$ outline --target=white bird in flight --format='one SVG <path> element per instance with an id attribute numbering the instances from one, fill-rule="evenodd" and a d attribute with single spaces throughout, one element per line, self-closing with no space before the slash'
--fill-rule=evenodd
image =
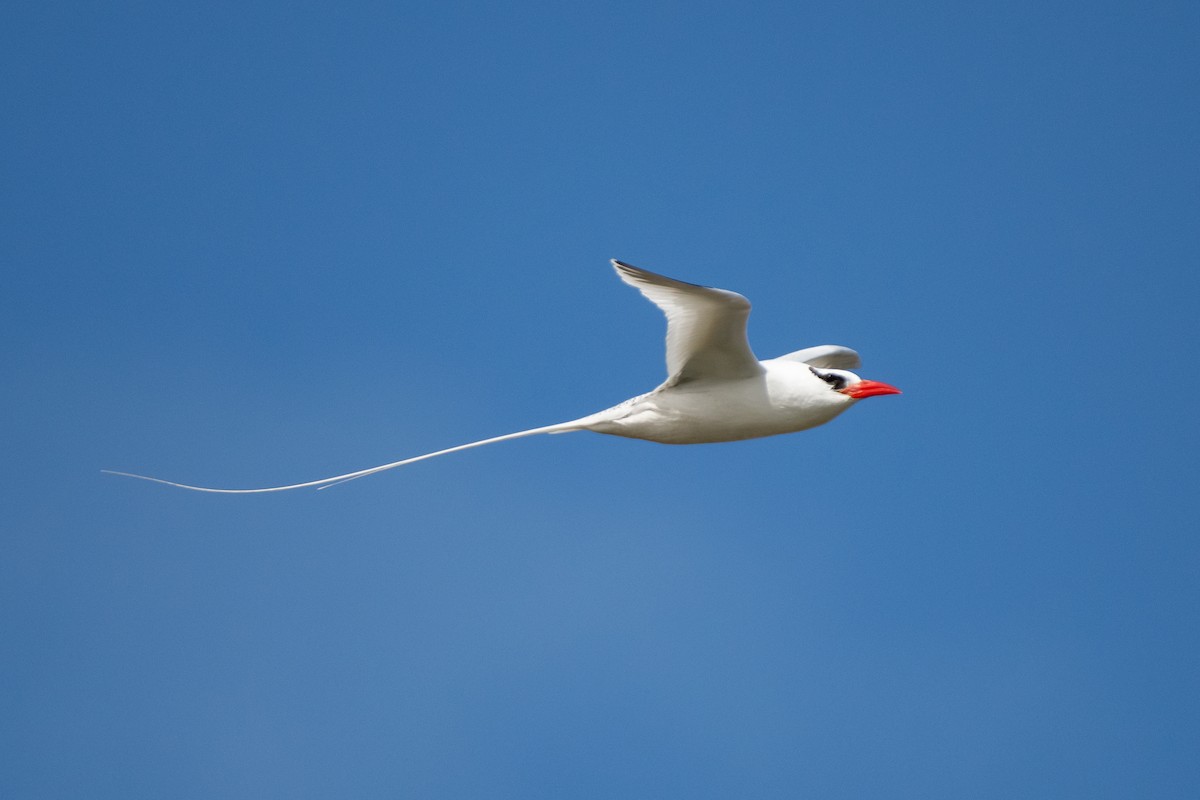
<path id="1" fill-rule="evenodd" d="M 860 366 L 859 354 L 849 348 L 830 344 L 812 347 L 760 362 L 749 347 L 745 328 L 751 307 L 746 297 L 731 291 L 690 284 L 644 270 L 614 259 L 612 263 L 622 281 L 636 288 L 663 311 L 667 319 L 666 354 L 668 376 L 665 382 L 651 391 L 594 414 L 573 420 L 485 439 L 341 475 L 284 486 L 246 489 L 227 489 L 195 486 L 147 476 L 109 470 L 103 471 L 196 491 L 233 494 L 276 492 L 309 487 L 322 488 L 449 453 L 522 437 L 584 430 L 669 444 L 715 443 L 764 437 L 809 429 L 828 422 L 865 397 L 901 393 L 891 385 L 861 378 L 849 370 Z"/>

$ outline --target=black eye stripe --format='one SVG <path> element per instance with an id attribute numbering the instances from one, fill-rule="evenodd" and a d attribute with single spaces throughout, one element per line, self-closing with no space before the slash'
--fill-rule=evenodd
<path id="1" fill-rule="evenodd" d="M 810 370 L 819 378 L 835 389 L 840 389 L 845 385 L 846 379 L 839 375 L 831 373 L 824 373 L 810 366 Z"/>

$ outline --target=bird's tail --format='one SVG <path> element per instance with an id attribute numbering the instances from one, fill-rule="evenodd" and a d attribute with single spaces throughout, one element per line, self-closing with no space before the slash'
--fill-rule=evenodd
<path id="1" fill-rule="evenodd" d="M 598 414 L 576 420 L 520 431 L 473 442 L 341 475 L 289 485 L 262 488 L 240 489 L 229 489 L 195 486 L 148 476 L 112 470 L 101 470 L 105 473 L 134 478 L 194 491 L 229 494 L 244 494 L 276 492 L 312 487 L 321 489 L 427 459 L 459 451 L 508 440 L 542 434 L 562 433 L 587 429 L 590 423 Z"/>

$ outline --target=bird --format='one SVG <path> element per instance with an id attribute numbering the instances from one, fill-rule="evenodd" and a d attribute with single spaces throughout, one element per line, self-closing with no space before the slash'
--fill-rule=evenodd
<path id="1" fill-rule="evenodd" d="M 657 388 L 595 413 L 577 419 L 496 436 L 336 476 L 281 486 L 241 489 L 196 486 L 112 469 L 103 472 L 200 492 L 242 494 L 277 492 L 313 487 L 321 489 L 424 460 L 490 444 L 537 435 L 585 431 L 668 444 L 694 444 L 738 441 L 801 431 L 827 423 L 864 398 L 902 393 L 890 384 L 861 378 L 851 371 L 862 366 L 858 352 L 840 345 L 816 345 L 761 362 L 752 351 L 746 334 L 751 303 L 737 292 L 684 282 L 614 259 L 610 260 L 620 279 L 640 292 L 667 316 L 666 351 L 667 379 Z"/>

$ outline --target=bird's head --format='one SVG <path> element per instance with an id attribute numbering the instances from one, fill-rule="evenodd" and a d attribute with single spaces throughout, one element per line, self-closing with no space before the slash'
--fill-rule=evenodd
<path id="1" fill-rule="evenodd" d="M 819 368 L 810 366 L 809 368 L 813 375 L 828 385 L 829 389 L 853 400 L 857 400 L 872 396 L 892 394 L 901 394 L 900 390 L 888 384 L 876 381 L 864 380 L 848 370 Z"/>

